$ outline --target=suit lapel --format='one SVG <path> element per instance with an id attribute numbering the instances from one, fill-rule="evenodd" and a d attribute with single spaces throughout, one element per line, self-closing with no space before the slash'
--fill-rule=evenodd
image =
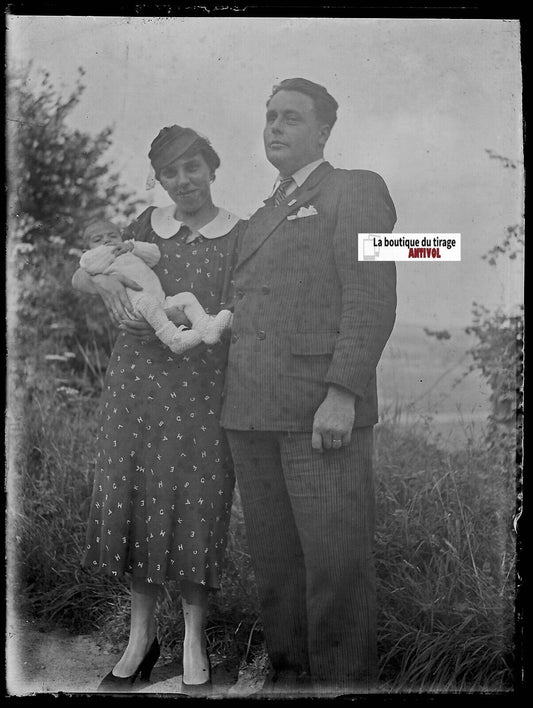
<path id="1" fill-rule="evenodd" d="M 271 199 L 266 200 L 265 206 L 259 209 L 252 217 L 247 228 L 236 268 L 238 269 L 264 242 L 289 215 L 296 213 L 301 206 L 310 203 L 311 200 L 320 190 L 322 180 L 334 169 L 329 163 L 324 162 L 315 169 L 304 183 L 293 192 L 289 196 L 279 207 L 274 207 Z"/>

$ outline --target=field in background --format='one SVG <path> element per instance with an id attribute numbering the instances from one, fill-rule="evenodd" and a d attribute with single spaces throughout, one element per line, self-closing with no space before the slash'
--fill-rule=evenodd
<path id="1" fill-rule="evenodd" d="M 468 351 L 474 343 L 474 337 L 466 334 L 463 328 L 448 328 L 451 338 L 439 340 L 426 334 L 422 325 L 397 323 L 382 356 L 378 369 L 378 392 L 380 404 L 380 420 L 402 425 L 421 424 L 433 439 L 437 438 L 440 444 L 449 449 L 466 444 L 468 440 L 482 436 L 490 409 L 488 397 L 490 392 L 478 369 L 468 372 L 472 361 Z"/>

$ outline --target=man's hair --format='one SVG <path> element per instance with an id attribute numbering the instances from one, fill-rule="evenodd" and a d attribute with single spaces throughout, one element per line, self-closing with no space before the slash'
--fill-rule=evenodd
<path id="1" fill-rule="evenodd" d="M 313 101 L 315 111 L 319 121 L 328 125 L 332 128 L 337 119 L 337 115 L 338 103 L 328 92 L 325 87 L 303 78 L 291 78 L 282 81 L 273 87 L 269 101 L 277 93 L 281 90 L 296 91 L 304 94 L 310 97 Z"/>

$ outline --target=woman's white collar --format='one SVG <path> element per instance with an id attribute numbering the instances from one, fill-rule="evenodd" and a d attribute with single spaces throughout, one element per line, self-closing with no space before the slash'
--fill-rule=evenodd
<path id="1" fill-rule="evenodd" d="M 152 228 L 157 235 L 164 239 L 169 239 L 177 233 L 183 223 L 174 217 L 175 205 L 172 204 L 164 207 L 156 207 L 151 214 L 151 224 Z M 201 235 L 207 239 L 215 239 L 226 235 L 235 225 L 240 220 L 238 216 L 224 209 L 219 207 L 218 212 L 214 219 L 203 226 L 198 231 Z"/>

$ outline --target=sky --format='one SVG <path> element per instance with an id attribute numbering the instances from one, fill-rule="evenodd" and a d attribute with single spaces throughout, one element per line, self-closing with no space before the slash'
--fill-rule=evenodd
<path id="1" fill-rule="evenodd" d="M 79 65 L 85 70 L 85 94 L 70 120 L 75 127 L 92 133 L 114 125 L 114 143 L 109 154 L 126 184 L 148 203 L 167 204 L 169 199 L 161 189 L 145 191 L 149 145 L 162 126 L 177 124 L 192 127 L 209 138 L 223 161 L 212 190 L 215 203 L 245 217 L 254 212 L 271 191 L 277 172 L 266 160 L 262 140 L 266 101 L 274 84 L 287 77 L 302 76 L 324 85 L 339 103 L 338 119 L 326 146 L 325 157 L 337 168 L 374 170 L 384 178 L 398 212 L 395 233 L 462 233 L 461 263 L 399 262 L 397 323 L 413 323 L 437 329 L 468 326 L 474 301 L 509 311 L 523 300 L 523 263 L 505 259 L 494 269 L 481 256 L 502 240 L 507 226 L 521 222 L 523 210 L 523 169 L 506 169 L 486 151 L 522 161 L 522 91 L 518 21 L 451 19 L 265 18 L 227 17 L 145 18 L 113 17 L 9 16 L 7 34 L 8 68 L 32 59 L 37 82 L 37 68 L 48 69 L 57 87 L 67 92 L 74 87 Z"/>

